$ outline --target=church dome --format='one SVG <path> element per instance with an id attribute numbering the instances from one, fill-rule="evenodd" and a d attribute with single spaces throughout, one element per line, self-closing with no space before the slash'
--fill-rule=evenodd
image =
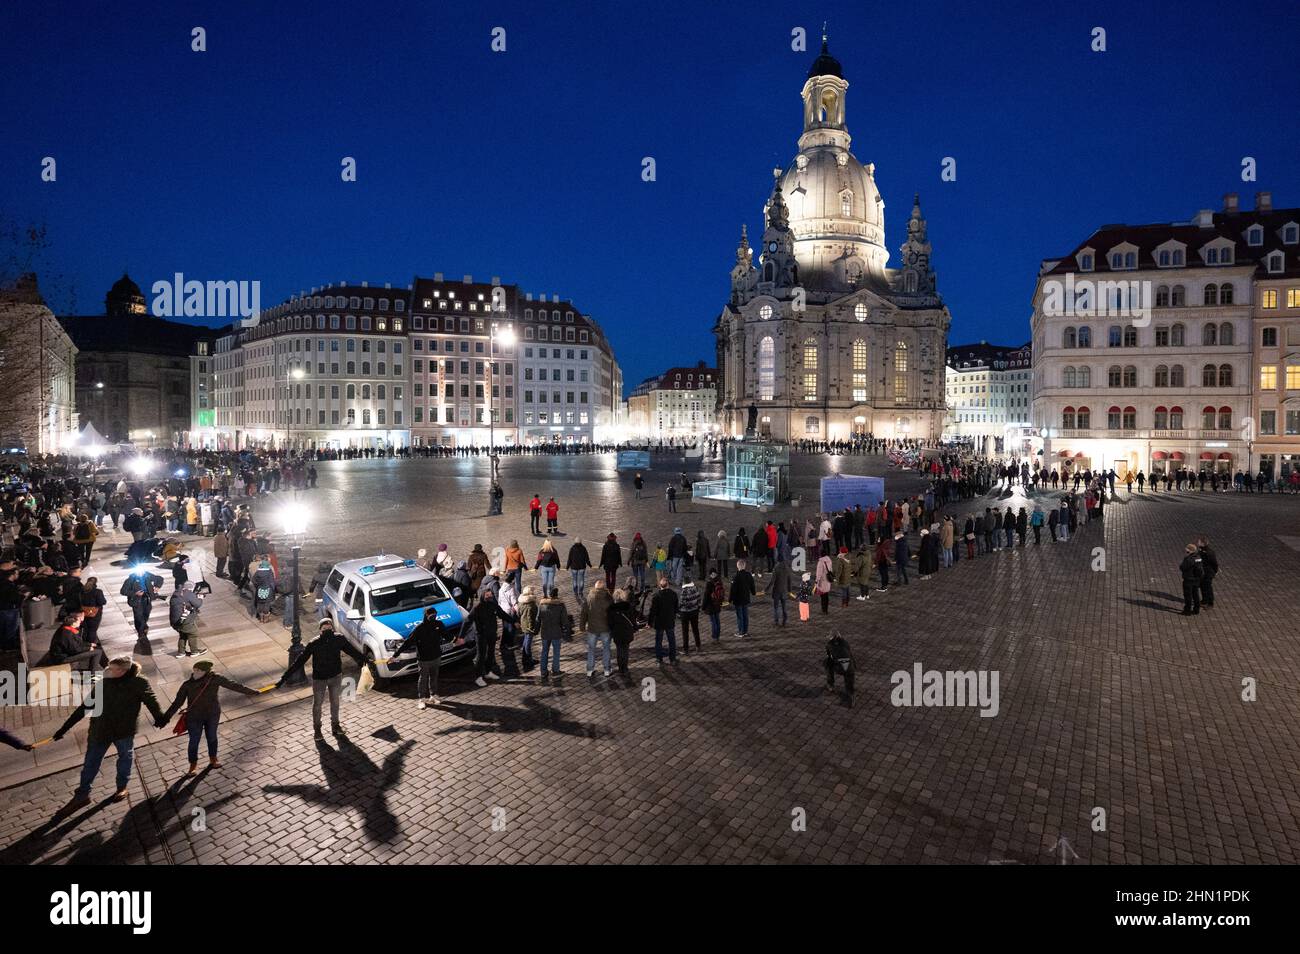
<path id="1" fill-rule="evenodd" d="M 145 298 L 139 286 L 125 273 L 111 288 L 105 298 L 106 311 L 107 315 L 119 315 L 145 312 Z"/>
<path id="2" fill-rule="evenodd" d="M 851 151 L 846 116 L 846 96 L 849 85 L 823 39 L 822 54 L 814 61 L 801 94 L 803 102 L 803 129 L 794 161 L 779 175 L 779 186 L 786 205 L 799 276 L 806 290 L 834 296 L 868 286 L 888 286 L 885 270 L 888 259 L 884 233 L 883 204 L 874 179 L 874 166 L 862 164 Z"/>
<path id="3" fill-rule="evenodd" d="M 843 77 L 842 68 L 838 60 L 829 54 L 827 39 L 823 37 L 821 53 L 811 66 L 807 75 L 810 79 L 816 76 L 828 76 Z"/>

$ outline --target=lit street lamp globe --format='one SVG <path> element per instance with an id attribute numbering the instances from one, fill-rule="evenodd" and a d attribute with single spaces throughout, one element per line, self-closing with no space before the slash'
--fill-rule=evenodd
<path id="1" fill-rule="evenodd" d="M 300 538 L 306 534 L 309 516 L 307 508 L 304 504 L 296 502 L 290 502 L 283 507 L 280 514 L 283 529 L 286 534 L 292 537 Z"/>

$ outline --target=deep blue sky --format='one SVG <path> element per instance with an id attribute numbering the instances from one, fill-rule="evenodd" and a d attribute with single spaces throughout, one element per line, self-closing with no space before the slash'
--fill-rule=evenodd
<path id="1" fill-rule="evenodd" d="M 791 161 L 800 127 L 799 91 L 814 53 L 791 53 L 790 30 L 804 25 L 814 46 L 824 18 L 849 84 L 848 123 L 857 157 L 876 163 L 894 266 L 914 190 L 927 213 L 940 289 L 954 316 L 951 342 L 1027 340 L 1029 300 L 1040 258 L 1065 253 L 1100 223 L 1184 219 L 1237 190 L 1248 208 L 1257 189 L 1272 190 L 1276 205 L 1300 205 L 1296 4 L 1290 2 L 805 4 L 316 2 L 18 2 L 0 9 L 0 88 L 5 134 L 0 150 L 0 211 L 14 221 L 47 223 L 52 247 L 39 266 L 72 279 L 77 311 L 93 313 L 125 265 L 142 287 L 177 270 L 198 279 L 259 279 L 266 305 L 306 287 L 343 280 L 406 285 L 414 274 L 499 276 L 528 290 L 569 296 L 607 328 L 630 386 L 666 366 L 714 356 L 710 327 L 729 291 L 728 275 L 741 222 L 757 233 L 773 167 Z M 1247 154 L 1258 160 L 1259 182 L 1242 183 L 1239 162 Z M 340 182 L 341 157 L 358 159 L 358 182 Z M 1089 51 L 1093 26 L 1107 28 L 1109 52 Z M 190 28 L 208 31 L 208 53 L 190 52 Z M 58 159 L 58 183 L 40 182 L 40 160 Z M 488 50 L 494 26 L 507 28 L 507 53 Z M 657 159 L 658 182 L 640 181 L 642 156 Z M 943 156 L 957 158 L 957 182 L 939 181 Z"/>

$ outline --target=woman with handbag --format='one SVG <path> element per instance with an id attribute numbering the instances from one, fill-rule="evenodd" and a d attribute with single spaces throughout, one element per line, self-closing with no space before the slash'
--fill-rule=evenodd
<path id="1" fill-rule="evenodd" d="M 98 586 L 97 577 L 89 577 L 84 582 L 80 598 L 80 608 L 83 615 L 82 631 L 83 637 L 89 642 L 98 643 L 98 630 L 103 618 L 103 612 L 107 602 L 105 594 Z"/>
<path id="2" fill-rule="evenodd" d="M 220 768 L 218 757 L 218 726 L 221 714 L 219 690 L 223 688 L 246 695 L 258 695 L 258 690 L 252 689 L 213 672 L 213 661 L 203 660 L 193 666 L 191 677 L 178 690 L 174 700 L 156 725 L 163 728 L 182 705 L 186 706 L 173 730 L 176 735 L 189 733 L 188 753 L 189 761 L 188 777 L 198 773 L 198 751 L 200 738 L 206 735 L 210 769 Z"/>

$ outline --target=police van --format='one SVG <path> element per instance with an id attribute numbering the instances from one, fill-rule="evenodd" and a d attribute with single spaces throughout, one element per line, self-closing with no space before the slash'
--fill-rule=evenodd
<path id="1" fill-rule="evenodd" d="M 474 632 L 466 611 L 454 601 L 441 580 L 411 559 L 382 554 L 372 557 L 341 562 L 332 568 L 325 585 L 318 616 L 332 620 L 337 632 L 342 633 L 369 661 L 376 662 L 377 679 L 384 680 L 415 672 L 417 660 L 413 643 L 395 657 L 403 641 L 423 619 L 427 607 L 436 607 L 438 619 L 447 630 L 442 649 L 443 665 L 474 653 Z"/>

